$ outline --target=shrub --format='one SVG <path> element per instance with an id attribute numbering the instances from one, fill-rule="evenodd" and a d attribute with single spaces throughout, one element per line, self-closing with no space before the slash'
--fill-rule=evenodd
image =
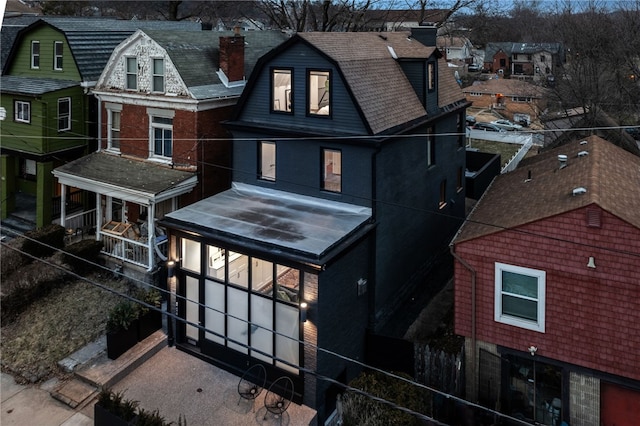
<path id="1" fill-rule="evenodd" d="M 26 232 L 24 241 L 22 246 L 22 250 L 27 253 L 39 258 L 47 257 L 53 254 L 58 249 L 62 249 L 64 246 L 65 228 L 56 224 L 52 224 L 35 230 Z"/>
<path id="2" fill-rule="evenodd" d="M 168 424 L 164 418 L 160 415 L 158 410 L 151 411 L 147 411 L 141 408 L 138 413 L 138 417 L 135 423 L 136 426 L 167 426 Z"/>
<path id="3" fill-rule="evenodd" d="M 83 274 L 89 272 L 95 268 L 94 264 L 98 263 L 100 254 L 103 247 L 103 242 L 94 240 L 83 240 L 65 247 L 66 252 L 64 256 L 64 262 L 70 266 L 72 270 L 79 274 Z"/>
<path id="4" fill-rule="evenodd" d="M 124 392 L 115 392 L 109 389 L 105 388 L 100 391 L 98 398 L 98 404 L 108 411 L 121 418 L 126 421 L 131 421 L 136 415 L 139 404 L 138 401 L 127 399 L 124 398 Z"/>
<path id="5" fill-rule="evenodd" d="M 24 238 L 20 237 L 19 238 L 13 239 L 4 245 L 0 253 L 0 275 L 2 278 L 2 282 L 5 282 L 6 278 L 10 274 L 30 263 L 33 260 L 28 256 L 21 253 L 22 247 L 24 243 Z"/>
<path id="6" fill-rule="evenodd" d="M 121 330 L 128 330 L 132 322 L 138 318 L 139 312 L 137 306 L 133 302 L 127 301 L 122 301 L 115 306 L 111 311 L 108 318 L 106 326 L 107 332 L 115 332 Z"/>
<path id="7" fill-rule="evenodd" d="M 153 288 L 145 289 L 141 288 L 137 288 L 134 292 L 134 297 L 138 300 L 147 304 L 155 307 L 160 309 L 161 303 L 161 296 L 159 291 Z M 140 315 L 144 315 L 149 312 L 150 308 L 145 305 L 139 304 Z"/>

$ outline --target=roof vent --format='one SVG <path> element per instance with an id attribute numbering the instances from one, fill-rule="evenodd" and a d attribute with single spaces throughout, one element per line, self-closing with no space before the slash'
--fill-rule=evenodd
<path id="1" fill-rule="evenodd" d="M 561 154 L 559 156 L 558 154 L 559 165 L 560 169 L 564 168 L 567 166 L 567 162 L 568 158 L 567 155 Z"/>
<path id="2" fill-rule="evenodd" d="M 573 196 L 585 194 L 587 191 L 587 189 L 583 187 L 578 187 L 573 189 L 572 194 Z"/>
<path id="3" fill-rule="evenodd" d="M 585 145 L 588 143 L 586 142 L 588 141 L 584 140 L 580 142 L 580 145 Z"/>
<path id="4" fill-rule="evenodd" d="M 590 153 L 587 151 L 582 151 L 578 152 L 577 156 L 580 157 L 584 157 L 588 155 Z"/>

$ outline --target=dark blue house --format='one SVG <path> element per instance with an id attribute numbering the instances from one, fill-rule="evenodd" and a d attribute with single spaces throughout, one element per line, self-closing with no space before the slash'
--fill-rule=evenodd
<path id="1" fill-rule="evenodd" d="M 324 422 L 334 409 L 338 388 L 325 378 L 347 383 L 362 369 L 345 358 L 366 360 L 365 337 L 380 330 L 411 290 L 430 284 L 423 279 L 438 252 L 444 249 L 464 218 L 465 122 L 467 102 L 435 44 L 435 28 L 421 26 L 410 32 L 378 33 L 299 33 L 262 57 L 254 69 L 232 119 L 227 123 L 233 134 L 233 188 L 166 215 L 161 223 L 168 228 L 172 258 L 180 262 L 176 288 L 180 315 L 188 322 L 177 329 L 176 345 L 240 372 L 256 362 L 266 365 L 270 381 L 285 374 L 294 380 L 297 400 L 317 410 L 319 422 Z"/>

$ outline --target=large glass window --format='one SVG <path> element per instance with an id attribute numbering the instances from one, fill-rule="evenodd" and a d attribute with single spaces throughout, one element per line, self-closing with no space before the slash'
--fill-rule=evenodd
<path id="1" fill-rule="evenodd" d="M 58 99 L 58 131 L 66 131 L 71 129 L 71 98 L 67 97 Z"/>
<path id="2" fill-rule="evenodd" d="M 137 66 L 137 59 L 134 57 L 129 57 L 125 59 L 126 63 L 126 89 L 133 90 L 137 90 L 137 75 L 138 71 Z"/>
<path id="3" fill-rule="evenodd" d="M 54 69 L 57 70 L 62 70 L 63 68 L 63 42 L 61 41 L 55 41 L 54 44 Z"/>
<path id="4" fill-rule="evenodd" d="M 152 144 L 152 151 L 154 156 L 160 157 L 171 158 L 172 156 L 173 128 L 173 118 L 153 116 L 151 120 Z"/>
<path id="5" fill-rule="evenodd" d="M 322 156 L 323 173 L 322 180 L 322 189 L 327 191 L 336 192 L 341 192 L 341 151 L 332 149 L 322 149 Z"/>
<path id="6" fill-rule="evenodd" d="M 272 72 L 272 110 L 279 112 L 293 112 L 292 84 L 292 70 L 286 69 L 274 69 Z"/>
<path id="7" fill-rule="evenodd" d="M 276 146 L 275 142 L 264 142 L 260 142 L 259 164 L 260 162 L 259 178 L 266 180 L 275 181 L 276 177 Z"/>
<path id="8" fill-rule="evenodd" d="M 330 84 L 330 71 L 309 71 L 308 80 L 308 101 L 309 99 L 308 111 L 310 114 L 325 115 L 330 115 L 330 92 L 329 88 Z"/>
<path id="9" fill-rule="evenodd" d="M 23 101 L 14 101 L 14 117 L 15 121 L 19 122 L 30 123 L 30 103 Z"/>
<path id="10" fill-rule="evenodd" d="M 499 263 L 495 263 L 495 321 L 541 332 L 545 332 L 545 303 L 546 273 L 543 271 Z"/>
<path id="11" fill-rule="evenodd" d="M 38 69 L 40 66 L 40 42 L 38 41 L 32 41 L 31 44 L 31 68 L 34 69 Z"/>
<path id="12" fill-rule="evenodd" d="M 164 59 L 153 59 L 153 92 L 164 92 L 164 76 L 165 72 L 164 67 Z"/>

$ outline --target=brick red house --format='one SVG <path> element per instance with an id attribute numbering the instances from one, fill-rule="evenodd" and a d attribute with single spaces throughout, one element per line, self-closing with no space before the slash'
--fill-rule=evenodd
<path id="1" fill-rule="evenodd" d="M 497 177 L 452 242 L 455 264 L 455 331 L 466 338 L 467 397 L 513 417 L 550 425 L 565 421 L 572 425 L 630 425 L 640 417 L 640 283 L 638 271 L 640 263 L 640 158 L 596 136 L 577 140 L 524 161 L 515 171 Z"/>
<path id="2" fill-rule="evenodd" d="M 245 34 L 207 31 L 195 32 L 138 30 L 119 45 L 113 52 L 93 91 L 98 100 L 100 112 L 99 151 L 59 167 L 53 171 L 65 191 L 68 186 L 88 192 L 85 212 L 72 218 L 62 213 L 61 224 L 70 229 L 83 228 L 88 223 L 95 225 L 96 237 L 104 242 L 104 253 L 119 262 L 154 270 L 160 261 L 165 260 L 166 236 L 155 222 L 168 213 L 229 188 L 231 183 L 231 141 L 221 122 L 228 119 L 234 106 L 257 59 L 286 38 L 282 32 L 260 31 Z"/>

